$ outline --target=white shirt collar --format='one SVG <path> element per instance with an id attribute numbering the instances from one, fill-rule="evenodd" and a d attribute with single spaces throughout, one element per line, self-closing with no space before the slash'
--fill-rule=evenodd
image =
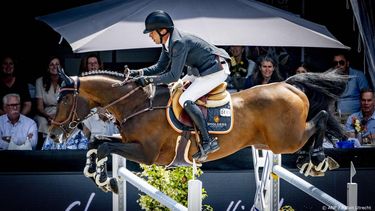
<path id="1" fill-rule="evenodd" d="M 168 52 L 169 50 L 169 42 L 171 35 L 170 33 L 169 36 L 165 44 L 166 51 Z"/>

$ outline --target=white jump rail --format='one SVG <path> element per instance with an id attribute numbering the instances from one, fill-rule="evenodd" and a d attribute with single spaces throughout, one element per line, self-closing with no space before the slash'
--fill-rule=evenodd
<path id="1" fill-rule="evenodd" d="M 113 194 L 113 211 L 126 211 L 126 182 L 128 182 L 140 190 L 156 200 L 171 210 L 186 211 L 192 211 L 201 210 L 202 204 L 202 185 L 201 181 L 197 180 L 190 180 L 188 183 L 189 192 L 188 193 L 188 208 L 177 202 L 148 183 L 144 180 L 133 173 L 126 168 L 126 159 L 120 156 L 113 154 L 112 157 L 112 176 L 118 178 L 119 192 L 118 194 Z"/>
<path id="2" fill-rule="evenodd" d="M 252 149 L 253 153 L 253 161 L 256 178 L 257 188 L 254 200 L 254 204 L 251 210 L 270 211 L 275 211 L 280 209 L 279 200 L 279 194 L 280 188 L 279 181 L 279 177 L 323 203 L 328 206 L 329 209 L 338 210 L 348 210 L 349 207 L 351 211 L 356 205 L 356 201 L 357 193 L 348 193 L 348 200 L 349 206 L 345 205 L 319 189 L 281 166 L 281 155 L 276 155 L 267 150 L 258 150 L 253 147 Z M 262 167 L 262 180 L 259 179 L 259 171 Z M 259 152 L 263 152 L 261 157 Z M 354 198 L 349 198 L 350 196 Z"/>

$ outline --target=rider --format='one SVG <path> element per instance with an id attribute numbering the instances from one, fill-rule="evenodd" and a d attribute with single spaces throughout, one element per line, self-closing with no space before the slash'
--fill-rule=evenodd
<path id="1" fill-rule="evenodd" d="M 149 67 L 138 70 L 130 70 L 131 76 L 140 76 L 135 80 L 138 85 L 145 86 L 151 83 L 156 84 L 162 83 L 167 84 L 178 81 L 182 75 L 184 67 L 187 66 L 187 75 L 181 80 L 186 81 L 191 81 L 192 83 L 180 97 L 179 102 L 195 124 L 200 132 L 202 140 L 203 155 L 199 152 L 193 155 L 193 158 L 199 159 L 209 153 L 216 151 L 220 148 L 216 138 L 211 137 L 207 128 L 207 123 L 204 118 L 203 114 L 195 102 L 197 100 L 225 81 L 230 72 L 226 59 L 231 59 L 226 51 L 215 46 L 194 35 L 182 32 L 176 29 L 170 16 L 164 11 L 158 10 L 149 14 L 145 21 L 145 27 L 144 34 L 149 33 L 150 38 L 157 44 L 162 44 L 162 51 L 157 63 Z M 159 73 L 163 74 L 155 75 Z"/>

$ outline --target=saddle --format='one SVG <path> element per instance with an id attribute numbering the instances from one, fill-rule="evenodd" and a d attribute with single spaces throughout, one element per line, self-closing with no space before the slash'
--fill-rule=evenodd
<path id="1" fill-rule="evenodd" d="M 201 108 L 202 112 L 207 120 L 207 108 L 214 108 L 223 106 L 229 103 L 231 99 L 230 94 L 227 90 L 226 92 L 227 83 L 223 82 L 207 94 L 198 99 L 196 103 Z M 179 99 L 182 94 L 189 84 L 184 86 L 177 89 L 174 94 L 171 98 L 170 103 L 169 103 L 172 108 L 173 113 L 177 120 L 184 125 L 189 127 L 193 127 L 193 122 L 185 111 L 179 103 Z"/>
<path id="2" fill-rule="evenodd" d="M 230 93 L 226 89 L 228 83 L 224 82 L 207 94 L 198 99 L 195 103 L 199 106 L 207 122 L 208 128 L 208 132 L 211 134 L 227 134 L 233 129 L 233 112 Z M 173 129 L 181 134 L 176 141 L 175 157 L 168 167 L 183 166 L 191 166 L 192 162 L 187 155 L 191 144 L 190 135 L 195 133 L 192 121 L 189 116 L 184 110 L 178 102 L 180 97 L 189 84 L 180 87 L 175 90 L 172 89 L 172 95 L 168 103 L 168 107 L 166 110 L 167 119 L 170 125 Z"/>
<path id="3" fill-rule="evenodd" d="M 196 101 L 203 114 L 208 126 L 208 132 L 212 134 L 226 134 L 230 132 L 233 126 L 233 110 L 232 106 L 231 97 L 228 91 L 226 91 L 226 83 L 224 82 L 207 94 Z M 186 86 L 183 86 L 173 90 L 172 89 L 173 93 L 168 103 L 168 108 L 166 109 L 166 113 L 167 119 L 171 127 L 176 131 L 180 133 L 183 131 L 191 131 L 194 133 L 194 128 L 193 123 L 189 116 L 180 105 L 178 101 Z"/>

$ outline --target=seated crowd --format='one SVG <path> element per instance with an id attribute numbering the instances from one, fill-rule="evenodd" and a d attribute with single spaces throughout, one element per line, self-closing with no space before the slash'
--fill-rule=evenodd
<path id="1" fill-rule="evenodd" d="M 27 83 L 16 77 L 14 60 L 9 55 L 2 60 L 1 80 L 0 81 L 1 90 L 0 95 L 2 105 L 0 111 L 0 134 L 2 138 L 0 141 L 0 150 L 48 150 L 71 149 L 87 149 L 89 141 L 93 141 L 95 135 L 113 135 L 119 133 L 113 117 L 108 111 L 102 108 L 95 108 L 90 112 L 94 113 L 88 118 L 83 121 L 83 126 L 82 130 L 76 129 L 66 142 L 62 143 L 55 143 L 47 136 L 49 127 L 56 114 L 57 100 L 62 81 L 58 74 L 58 68 L 61 67 L 60 59 L 54 56 L 49 58 L 47 62 L 45 74 L 35 80 L 35 111 L 31 113 L 32 107 L 32 100 L 30 94 L 34 89 L 30 90 Z M 98 70 L 101 66 L 99 57 L 95 55 L 89 55 L 83 62 L 86 71 Z"/>
<path id="2" fill-rule="evenodd" d="M 28 85 L 15 75 L 16 65 L 13 57 L 7 56 L 2 59 L 2 68 L 0 74 L 0 96 L 2 105 L 0 107 L 0 134 L 2 138 L 0 142 L 0 150 L 13 149 L 53 150 L 62 149 L 87 149 L 87 145 L 92 141 L 95 135 L 111 135 L 119 133 L 114 119 L 108 111 L 99 107 L 92 110 L 93 115 L 83 121 L 83 128 L 75 130 L 68 140 L 62 144 L 55 143 L 47 137 L 48 129 L 56 113 L 57 99 L 62 82 L 58 74 L 61 63 L 59 57 L 50 57 L 46 64 L 46 72 L 35 81 L 35 90 L 29 89 Z M 374 112 L 375 108 L 374 93 L 369 87 L 367 80 L 363 72 L 350 67 L 350 61 L 345 53 L 340 52 L 332 56 L 332 68 L 338 69 L 341 74 L 349 76 L 346 90 L 339 98 L 335 109 L 346 132 L 347 138 L 358 140 L 360 145 L 365 144 L 375 144 L 375 119 Z M 233 93 L 259 85 L 283 81 L 291 74 L 302 74 L 308 72 L 314 72 L 308 64 L 302 63 L 294 68 L 295 71 L 288 73 L 282 73 L 279 59 L 269 54 L 259 55 L 253 60 L 249 58 L 248 48 L 243 46 L 230 46 L 227 50 L 231 56 L 230 67 L 231 72 L 227 79 L 228 91 Z M 80 73 L 103 69 L 103 64 L 97 54 L 90 54 L 81 60 Z"/>

